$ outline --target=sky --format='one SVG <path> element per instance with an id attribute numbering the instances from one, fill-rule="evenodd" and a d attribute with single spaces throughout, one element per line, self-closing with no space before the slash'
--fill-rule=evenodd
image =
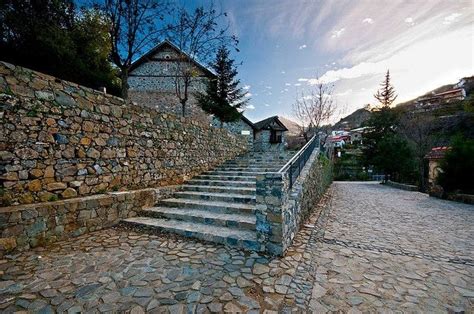
<path id="1" fill-rule="evenodd" d="M 239 77 L 251 100 L 244 114 L 253 122 L 274 115 L 280 115 L 294 119 L 292 105 L 301 93 L 308 93 L 318 80 L 334 85 L 333 96 L 338 105 L 333 122 L 368 104 L 375 104 L 374 95 L 389 68 L 392 78 L 392 82 L 398 94 L 397 102 L 410 100 L 444 84 L 455 83 L 462 77 L 474 75 L 474 1 L 434 0 L 412 0 L 408 1 L 394 0 L 326 0 L 322 1 L 296 0 L 222 0 L 213 2 L 227 12 L 231 31 L 239 37 L 239 51 L 232 56 L 242 64 L 239 68 Z"/>

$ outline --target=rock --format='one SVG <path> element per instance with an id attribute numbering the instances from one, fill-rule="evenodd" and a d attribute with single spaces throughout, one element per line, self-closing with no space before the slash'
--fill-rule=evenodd
<path id="1" fill-rule="evenodd" d="M 270 272 L 269 271 L 269 267 L 268 266 L 257 263 L 256 263 L 253 268 L 253 272 L 255 275 L 259 275 Z"/>
<path id="2" fill-rule="evenodd" d="M 5 251 L 9 252 L 16 248 L 17 245 L 16 238 L 11 237 L 9 238 L 0 238 L 0 251 L 4 250 Z M 1 291 L 1 286 L 0 289 Z"/>
<path id="3" fill-rule="evenodd" d="M 66 199 L 68 198 L 72 198 L 77 196 L 77 191 L 75 189 L 71 188 L 68 188 L 61 193 L 62 197 Z"/>
<path id="4" fill-rule="evenodd" d="M 35 179 L 35 180 L 30 181 L 26 186 L 29 191 L 34 192 L 40 191 L 42 188 L 42 184 L 40 180 L 39 179 Z"/>
<path id="5" fill-rule="evenodd" d="M 209 310 L 212 313 L 221 313 L 222 311 L 222 304 L 218 303 L 211 303 L 207 306 Z"/>
<path id="6" fill-rule="evenodd" d="M 65 144 L 69 143 L 69 142 L 68 138 L 64 135 L 58 133 L 54 133 L 53 136 L 54 140 L 59 144 Z"/>
<path id="7" fill-rule="evenodd" d="M 93 148 L 89 148 L 86 153 L 87 157 L 95 159 L 98 159 L 100 156 L 100 152 L 97 150 Z"/>
<path id="8" fill-rule="evenodd" d="M 46 188 L 48 191 L 63 190 L 67 188 L 67 185 L 65 183 L 59 182 L 52 182 L 47 185 Z"/>

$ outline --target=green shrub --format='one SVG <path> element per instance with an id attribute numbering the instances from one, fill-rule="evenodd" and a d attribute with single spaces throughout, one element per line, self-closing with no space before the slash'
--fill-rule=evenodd
<path id="1" fill-rule="evenodd" d="M 438 182 L 446 192 L 458 192 L 470 194 L 474 194 L 474 182 L 473 178 L 474 170 L 474 140 L 464 138 L 461 136 L 456 136 L 453 141 L 450 149 L 446 154 L 440 165 L 442 170 L 438 177 Z"/>

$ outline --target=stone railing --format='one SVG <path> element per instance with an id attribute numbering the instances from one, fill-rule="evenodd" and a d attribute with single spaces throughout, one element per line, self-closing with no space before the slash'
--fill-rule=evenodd
<path id="1" fill-rule="evenodd" d="M 256 225 L 258 241 L 264 246 L 266 252 L 275 255 L 282 255 L 290 245 L 304 220 L 307 218 L 310 212 L 329 185 L 332 180 L 332 163 L 324 157 L 319 160 L 319 149 L 314 149 L 303 166 L 297 178 L 290 188 L 290 174 L 289 167 L 280 172 L 271 172 L 257 175 L 257 186 Z"/>
<path id="2" fill-rule="evenodd" d="M 48 202 L 115 191 L 130 190 L 177 184 L 240 154 L 247 150 L 247 140 L 242 137 L 189 118 L 183 118 L 125 102 L 119 98 L 17 66 L 0 62 L 0 117 L 2 121 L 0 128 L 0 207 L 41 202 Z"/>

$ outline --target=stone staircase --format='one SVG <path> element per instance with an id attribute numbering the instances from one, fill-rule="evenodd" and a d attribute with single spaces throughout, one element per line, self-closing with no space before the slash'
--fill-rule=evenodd
<path id="1" fill-rule="evenodd" d="M 256 218 L 254 213 L 256 204 L 256 174 L 263 172 L 277 172 L 292 156 L 291 152 L 278 153 L 257 153 L 253 152 L 229 161 L 214 169 L 194 177 L 181 186 L 170 198 L 160 200 L 154 207 L 143 209 L 138 216 L 123 220 L 124 223 L 146 229 L 157 229 L 161 231 L 171 232 L 186 236 L 229 245 L 251 250 L 258 251 L 260 247 L 256 235 Z"/>

